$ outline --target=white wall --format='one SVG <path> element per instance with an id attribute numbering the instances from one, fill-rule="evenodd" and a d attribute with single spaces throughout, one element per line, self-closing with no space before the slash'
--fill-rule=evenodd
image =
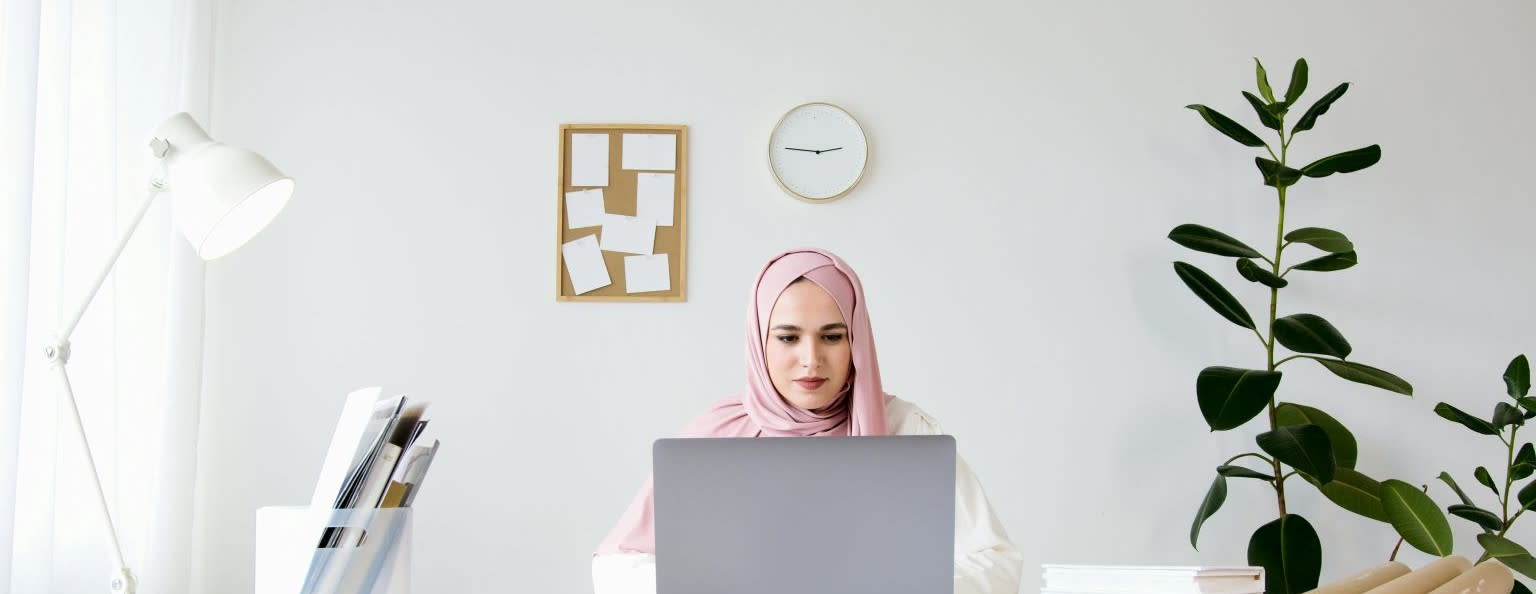
<path id="1" fill-rule="evenodd" d="M 1197 221 L 1270 246 L 1275 202 L 1252 168 L 1252 152 L 1219 136 L 1183 105 L 1200 102 L 1253 121 L 1238 92 L 1253 86 L 1251 55 L 1267 60 L 1275 86 L 1283 88 L 1295 56 L 1312 62 L 1312 99 L 1342 80 L 1355 86 L 1291 151 L 1302 159 L 1380 142 L 1385 158 L 1366 172 L 1303 182 L 1292 192 L 1290 225 L 1336 227 L 1358 242 L 1362 265 L 1343 273 L 1294 275 L 1281 311 L 1325 314 L 1354 342 L 1358 360 L 1401 373 L 1418 388 L 1413 400 L 1340 381 L 1315 366 L 1288 365 L 1283 398 L 1325 407 L 1357 432 L 1365 472 L 1424 483 L 1446 468 L 1475 489 L 1471 467 L 1502 463 L 1502 447 L 1435 418 L 1430 408 L 1443 399 L 1484 414 L 1502 392 L 1503 364 L 1523 349 L 1535 354 L 1530 190 L 1533 3 L 1525 2 L 931 2 L 405 2 L 349 0 L 228 0 L 222 11 L 212 127 L 223 140 L 260 149 L 299 181 L 297 198 L 265 236 L 208 269 L 206 388 L 200 455 L 201 591 L 249 591 L 255 507 L 306 501 L 343 394 L 374 383 L 432 401 L 444 449 L 418 504 L 418 592 L 588 592 L 588 556 L 647 473 L 649 444 L 741 384 L 741 322 L 750 281 L 764 258 L 806 243 L 838 251 L 860 271 L 869 294 L 888 389 L 929 409 L 954 433 L 1027 558 L 1026 593 L 1041 562 L 1240 563 L 1251 530 L 1274 516 L 1274 498 L 1255 482 L 1234 482 L 1228 507 L 1208 523 L 1198 554 L 1186 542 L 1190 522 L 1217 463 L 1252 447 L 1252 430 L 1210 434 L 1194 402 L 1194 375 L 1206 364 L 1261 365 L 1262 353 L 1251 336 L 1215 316 L 1176 280 L 1169 261 L 1188 258 L 1220 277 L 1258 313 L 1262 292 L 1238 279 L 1225 260 L 1187 253 L 1163 237 L 1175 224 Z M 690 125 L 689 300 L 683 304 L 556 304 L 553 299 L 557 128 L 560 122 L 674 122 Z M 765 165 L 766 135 L 783 111 L 808 99 L 838 102 L 860 118 L 872 137 L 872 169 L 851 197 L 829 205 L 804 205 L 780 193 Z M 1385 559 L 1396 539 L 1390 529 L 1336 508 L 1296 480 L 1290 503 L 1323 533 L 1326 579 Z M 1456 519 L 1461 552 L 1476 555 L 1472 534 Z"/>

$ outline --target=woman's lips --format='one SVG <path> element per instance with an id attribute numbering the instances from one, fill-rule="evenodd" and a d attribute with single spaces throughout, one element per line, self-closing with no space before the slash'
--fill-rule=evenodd
<path id="1" fill-rule="evenodd" d="M 820 387 L 827 381 L 826 378 L 802 378 L 794 380 L 795 384 L 805 390 L 812 391 Z"/>

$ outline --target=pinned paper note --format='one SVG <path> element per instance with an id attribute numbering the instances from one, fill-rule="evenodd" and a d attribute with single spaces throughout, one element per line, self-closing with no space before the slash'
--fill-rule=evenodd
<path id="1" fill-rule="evenodd" d="M 653 253 L 656 225 L 654 221 L 628 216 L 609 214 L 606 218 L 601 229 L 601 250 L 648 255 Z"/>
<path id="2" fill-rule="evenodd" d="M 597 236 L 588 235 L 561 245 L 565 267 L 571 281 L 574 292 L 579 295 L 612 284 L 601 253 Z"/>
<path id="3" fill-rule="evenodd" d="M 667 254 L 656 254 L 652 255 L 625 256 L 625 289 L 627 293 L 638 293 L 670 290 L 670 276 L 669 263 Z"/>
<path id="4" fill-rule="evenodd" d="M 581 191 L 569 192 L 565 194 L 565 210 L 569 229 L 600 226 L 606 218 L 603 189 L 590 189 Z"/>
<path id="5" fill-rule="evenodd" d="M 674 224 L 674 173 L 639 173 L 637 181 L 637 217 L 655 221 L 658 226 L 670 226 Z"/>
<path id="6" fill-rule="evenodd" d="M 572 134 L 570 164 L 570 185 L 577 187 L 600 187 L 608 185 L 609 155 L 609 134 Z"/>
<path id="7" fill-rule="evenodd" d="M 675 170 L 677 136 L 673 134 L 624 134 L 622 144 L 622 168 L 630 170 L 657 170 L 670 171 Z"/>

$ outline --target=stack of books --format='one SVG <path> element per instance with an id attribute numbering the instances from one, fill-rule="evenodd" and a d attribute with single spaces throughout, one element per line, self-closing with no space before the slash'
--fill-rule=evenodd
<path id="1" fill-rule="evenodd" d="M 1063 565 L 1043 564 L 1043 581 L 1042 594 L 1262 594 L 1266 588 L 1263 567 L 1143 566 L 1079 565 Z"/>

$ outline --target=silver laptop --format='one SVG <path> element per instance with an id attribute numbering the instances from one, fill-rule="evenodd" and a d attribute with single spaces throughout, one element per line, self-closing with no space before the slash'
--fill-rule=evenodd
<path id="1" fill-rule="evenodd" d="M 950 594 L 953 590 L 955 491 L 955 442 L 951 436 L 665 439 L 656 441 L 653 452 L 657 594 Z"/>

